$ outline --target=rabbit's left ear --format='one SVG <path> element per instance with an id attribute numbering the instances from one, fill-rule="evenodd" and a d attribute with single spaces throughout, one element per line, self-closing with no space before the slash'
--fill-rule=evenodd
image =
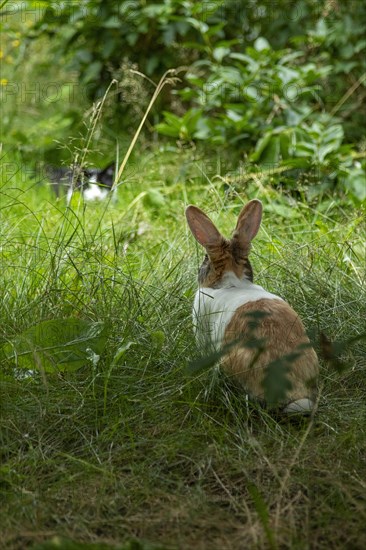
<path id="1" fill-rule="evenodd" d="M 253 199 L 248 203 L 244 206 L 239 215 L 235 231 L 234 236 L 239 238 L 240 241 L 244 243 L 250 243 L 258 233 L 260 227 L 262 216 L 262 202 L 256 199 Z"/>
<path id="2" fill-rule="evenodd" d="M 196 206 L 191 205 L 186 208 L 186 217 L 191 231 L 196 239 L 203 247 L 208 248 L 219 245 L 223 240 L 222 236 L 208 216 Z"/>

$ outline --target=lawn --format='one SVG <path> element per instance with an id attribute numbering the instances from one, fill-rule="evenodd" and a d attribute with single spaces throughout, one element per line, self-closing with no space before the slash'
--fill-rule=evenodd
<path id="1" fill-rule="evenodd" d="M 0 192 L 1 300 L 0 304 L 1 386 L 0 546 L 5 549 L 88 548 L 150 549 L 157 548 L 237 549 L 256 548 L 366 548 L 366 421 L 365 374 L 366 370 L 365 210 L 325 194 L 308 200 L 272 187 L 265 180 L 216 177 L 216 160 L 196 151 L 149 148 L 134 151 L 115 201 L 85 204 L 75 195 L 69 208 L 53 196 L 49 187 L 27 172 L 18 157 L 11 159 L 20 169 L 4 180 Z M 187 228 L 183 208 L 191 202 L 206 210 L 224 233 L 229 235 L 242 205 L 255 196 L 264 202 L 264 221 L 251 253 L 256 283 L 284 297 L 299 312 L 321 358 L 320 395 L 315 416 L 293 420 L 274 415 L 247 400 L 245 393 L 215 367 L 193 373 L 191 363 L 199 354 L 193 338 L 191 314 L 197 271 L 203 255 Z"/>

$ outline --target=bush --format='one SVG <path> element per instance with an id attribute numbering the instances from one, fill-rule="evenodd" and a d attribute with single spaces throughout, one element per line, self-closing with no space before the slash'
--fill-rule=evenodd
<path id="1" fill-rule="evenodd" d="M 29 44 L 38 44 L 48 53 L 37 73 L 47 74 L 47 63 L 53 71 L 56 61 L 62 68 L 61 79 L 66 74 L 76 75 L 85 101 L 101 100 L 114 78 L 118 82 L 111 88 L 104 106 L 103 119 L 108 138 L 117 138 L 122 132 L 134 131 L 148 104 L 154 88 L 133 74 L 133 69 L 157 81 L 167 69 L 183 65 L 187 67 L 184 81 L 172 95 L 166 92 L 159 97 L 149 129 L 176 140 L 201 142 L 221 153 L 227 148 L 235 162 L 244 161 L 260 166 L 275 166 L 281 168 L 281 183 L 291 187 L 294 177 L 304 173 L 310 182 L 322 177 L 326 188 L 333 189 L 337 186 L 357 203 L 365 199 L 365 147 L 364 128 L 360 121 L 360 107 L 365 97 L 366 73 L 364 28 L 366 24 L 366 6 L 357 0 L 343 4 L 337 0 L 279 0 L 275 2 L 260 0 L 254 2 L 171 0 L 156 2 L 101 0 L 86 0 L 81 3 L 41 3 L 40 16 L 23 30 L 22 61 L 26 59 Z M 9 130 L 7 140 L 13 145 L 20 141 L 24 150 L 33 148 L 34 134 L 41 138 L 40 146 L 46 149 L 51 148 L 55 138 L 62 141 L 62 135 L 80 133 L 82 102 L 63 109 L 61 113 L 43 102 L 39 119 L 30 132 L 16 114 L 5 114 L 3 122 Z M 83 146 L 74 141 L 74 148 Z"/>

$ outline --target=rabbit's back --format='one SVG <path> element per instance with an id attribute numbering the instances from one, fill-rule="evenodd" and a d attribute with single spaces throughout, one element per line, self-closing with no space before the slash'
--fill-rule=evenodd
<path id="1" fill-rule="evenodd" d="M 316 390 L 315 383 L 319 370 L 317 356 L 310 343 L 301 320 L 294 310 L 285 302 L 280 299 L 265 299 L 249 302 L 238 308 L 225 330 L 224 339 L 224 345 L 229 345 L 229 350 L 222 360 L 222 367 L 228 374 L 241 382 L 249 393 L 259 398 L 263 398 L 264 394 L 263 382 L 269 363 L 287 367 L 287 377 L 292 387 L 287 393 L 285 402 L 290 402 L 306 397 L 314 398 Z M 230 350 L 230 342 L 233 346 Z"/>
<path id="2" fill-rule="evenodd" d="M 225 332 L 236 313 L 241 307 L 248 303 L 256 302 L 262 299 L 283 301 L 282 299 L 259 286 L 246 279 L 240 280 L 233 274 L 227 273 L 222 281 L 219 288 L 200 288 L 196 293 L 193 309 L 193 318 L 196 329 L 196 334 L 200 342 L 204 341 L 207 344 L 211 343 L 216 350 L 220 349 L 224 342 Z"/>

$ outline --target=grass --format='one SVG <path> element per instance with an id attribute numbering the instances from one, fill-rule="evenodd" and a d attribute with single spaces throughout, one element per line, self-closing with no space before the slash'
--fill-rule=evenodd
<path id="1" fill-rule="evenodd" d="M 189 201 L 207 209 L 224 233 L 232 229 L 237 212 L 248 197 L 259 196 L 265 205 L 264 224 L 252 250 L 256 282 L 285 297 L 299 312 L 313 338 L 322 330 L 330 340 L 345 342 L 366 332 L 365 267 L 366 230 L 363 211 L 352 211 L 345 201 L 325 200 L 314 206 L 291 202 L 278 191 L 249 184 L 228 189 L 192 159 L 192 153 L 151 152 L 141 157 L 138 171 L 128 171 L 116 203 L 84 205 L 75 197 L 70 209 L 52 197 L 48 188 L 18 174 L 1 187 L 1 334 L 1 398 L 0 537 L 4 548 L 221 548 L 364 548 L 366 512 L 365 491 L 366 407 L 365 396 L 366 341 L 340 346 L 346 369 L 336 370 L 337 362 L 322 363 L 321 380 L 322 392 L 316 417 L 294 421 L 274 417 L 247 400 L 245 395 L 219 372 L 213 369 L 190 377 L 186 366 L 197 353 L 193 339 L 190 312 L 196 285 L 196 273 L 202 254 L 189 234 L 184 219 L 184 207 Z M 27 372 L 20 359 L 5 352 L 7 344 L 40 322 L 69 318 L 105 323 L 109 336 L 101 357 L 88 356 L 80 369 L 57 372 L 38 371 L 35 352 L 33 373 Z"/>

